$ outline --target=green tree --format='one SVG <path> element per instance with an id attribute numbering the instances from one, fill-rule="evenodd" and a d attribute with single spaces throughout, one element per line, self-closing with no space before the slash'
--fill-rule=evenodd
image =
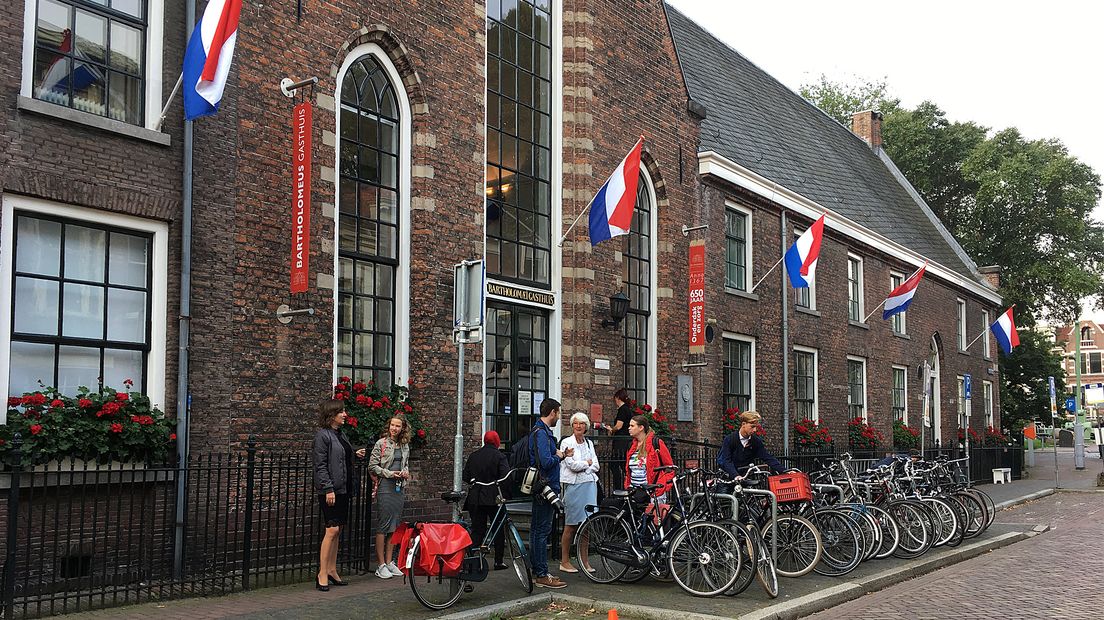
<path id="1" fill-rule="evenodd" d="M 1059 356 L 1050 351 L 1051 345 L 1047 337 L 1033 330 L 1020 330 L 1020 346 L 1016 348 L 1011 356 L 1001 357 L 1001 381 L 1000 385 L 1001 423 L 1002 428 L 1013 430 L 1023 428 L 1035 418 L 1049 424 L 1050 408 L 1048 376 L 1055 376 L 1057 384 L 1061 387 L 1064 374 Z"/>
<path id="2" fill-rule="evenodd" d="M 866 110 L 877 110 L 885 114 L 898 108 L 899 99 L 888 96 L 888 87 L 885 80 L 873 81 L 860 79 L 851 84 L 830 80 L 822 73 L 816 83 L 802 85 L 799 89 L 799 94 L 846 127 L 850 127 L 852 114 Z"/>

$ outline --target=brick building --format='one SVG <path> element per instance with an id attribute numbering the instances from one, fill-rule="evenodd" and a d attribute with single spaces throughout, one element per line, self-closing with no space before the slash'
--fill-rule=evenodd
<path id="1" fill-rule="evenodd" d="M 1078 371 L 1080 371 L 1080 380 L 1084 392 L 1082 404 L 1090 421 L 1104 417 L 1104 370 L 1104 330 L 1096 317 L 1084 316 L 1074 324 L 1054 328 L 1053 333 L 1055 343 L 1054 352 L 1063 357 L 1062 363 L 1065 375 L 1062 379 L 1066 394 L 1077 394 Z M 1073 337 L 1078 337 L 1081 341 L 1075 342 Z M 1080 359 L 1077 358 L 1078 347 L 1080 351 Z M 1064 413 L 1059 402 L 1060 413 Z"/>
<path id="2" fill-rule="evenodd" d="M 678 433 L 718 441 L 725 404 L 762 410 L 777 447 L 784 410 L 820 418 L 841 436 L 846 419 L 860 414 L 888 434 L 894 414 L 916 423 L 916 365 L 933 359 L 941 438 L 953 437 L 960 398 L 953 386 L 965 372 L 976 378 L 975 424 L 996 423 L 996 357 L 987 337 L 967 349 L 965 338 L 983 331 L 1001 299 L 881 151 L 878 114 L 857 116 L 857 138 L 671 8 L 653 0 L 601 3 L 549 0 L 443 0 L 433 5 L 338 0 L 322 3 L 244 3 L 234 64 L 220 112 L 194 123 L 189 364 L 191 451 L 234 450 L 248 434 L 297 450 L 313 432 L 312 412 L 340 375 L 413 385 L 435 435 L 419 457 L 425 498 L 449 479 L 457 349 L 451 341 L 452 264 L 475 257 L 487 260 L 486 336 L 483 347 L 468 347 L 465 434 L 473 446 L 486 427 L 509 439 L 545 396 L 562 399 L 566 413 L 599 405 L 612 417 L 612 391 L 625 384 L 638 398 L 675 413 L 676 397 L 693 396 L 693 409 Z M 0 227 L 0 376 L 13 394 L 43 382 L 65 389 L 132 376 L 166 412 L 176 413 L 184 155 L 180 101 L 159 126 L 160 106 L 175 83 L 186 37 L 182 3 L 159 1 L 28 0 L 5 5 L 0 127 L 3 217 Z M 314 103 L 310 279 L 307 293 L 289 293 L 292 101 L 277 88 L 282 77 L 320 79 L 298 97 Z M 646 138 L 633 234 L 591 248 L 583 222 L 560 238 L 641 133 Z M 750 293 L 801 228 L 826 211 L 830 215 L 815 290 L 795 295 L 777 271 Z M 716 338 L 693 356 L 687 351 L 688 250 L 695 239 L 706 247 L 705 310 Z M 926 260 L 931 262 L 913 308 L 899 321 L 862 320 L 888 290 Z M 630 295 L 630 311 L 617 328 L 606 327 L 610 296 L 620 290 Z M 280 305 L 316 311 L 284 325 L 274 314 Z"/>

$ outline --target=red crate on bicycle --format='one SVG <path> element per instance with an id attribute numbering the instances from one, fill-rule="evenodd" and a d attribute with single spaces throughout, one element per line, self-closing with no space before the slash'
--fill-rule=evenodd
<path id="1" fill-rule="evenodd" d="M 802 472 L 793 472 L 784 474 L 768 476 L 769 490 L 776 495 L 778 503 L 785 503 L 803 501 L 811 501 L 813 497 L 812 487 L 808 476 Z"/>

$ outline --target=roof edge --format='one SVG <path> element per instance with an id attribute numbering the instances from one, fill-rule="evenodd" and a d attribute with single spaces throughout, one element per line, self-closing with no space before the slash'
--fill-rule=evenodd
<path id="1" fill-rule="evenodd" d="M 995 305 L 1000 305 L 1003 299 L 997 292 L 977 280 L 969 279 L 907 247 L 899 244 L 800 194 L 750 170 L 714 151 L 699 151 L 699 176 L 712 175 L 735 184 L 788 209 L 815 220 L 825 214 L 830 214 L 833 218 L 826 218 L 825 225 L 849 238 L 876 248 L 917 268 L 927 262 L 929 273 L 945 281 L 960 287 Z M 972 260 L 968 265 L 976 273 Z"/>

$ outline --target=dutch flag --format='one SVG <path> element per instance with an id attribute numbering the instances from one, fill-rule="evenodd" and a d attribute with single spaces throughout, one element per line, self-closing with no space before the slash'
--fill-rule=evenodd
<path id="1" fill-rule="evenodd" d="M 810 228 L 805 231 L 787 251 L 784 256 L 785 265 L 792 286 L 796 288 L 807 288 L 813 284 L 821 245 L 825 217 L 823 214 Z"/>
<path id="2" fill-rule="evenodd" d="M 922 266 L 900 285 L 892 290 L 884 303 L 882 319 L 884 320 L 896 314 L 906 311 L 911 303 L 912 299 L 926 269 L 927 261 Z"/>
<path id="3" fill-rule="evenodd" d="M 589 205 L 589 234 L 592 246 L 616 236 L 627 234 L 631 227 L 638 185 L 641 152 L 644 139 L 642 135 L 640 139 L 600 189 Z"/>
<path id="4" fill-rule="evenodd" d="M 189 41 L 183 64 L 183 90 L 185 117 L 190 120 L 217 112 L 225 87 L 233 56 L 241 7 L 241 0 L 210 0 Z"/>
<path id="5" fill-rule="evenodd" d="M 990 328 L 1003 352 L 1007 355 L 1011 353 L 1013 348 L 1019 345 L 1018 333 L 1013 318 L 1013 306 L 999 316 L 996 321 L 991 324 Z"/>

